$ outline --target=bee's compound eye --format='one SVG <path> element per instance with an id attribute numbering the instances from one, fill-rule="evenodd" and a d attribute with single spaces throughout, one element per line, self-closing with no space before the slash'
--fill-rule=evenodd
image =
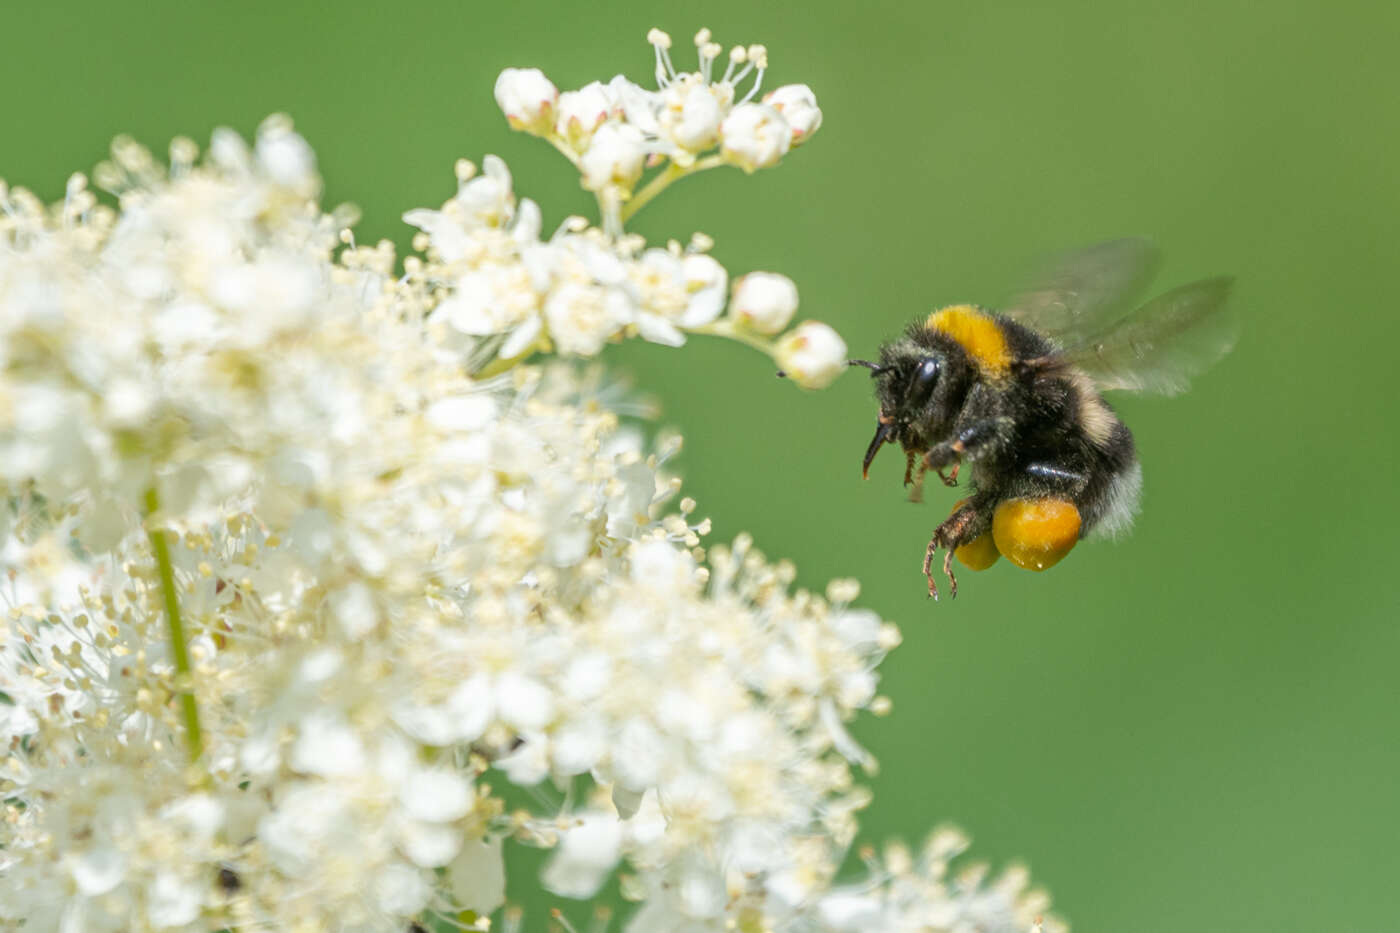
<path id="1" fill-rule="evenodd" d="M 907 395 L 909 406 L 916 408 L 920 408 L 927 403 L 931 396 L 938 379 L 940 368 L 939 360 L 935 358 L 926 358 L 920 362 L 910 380 Z"/>

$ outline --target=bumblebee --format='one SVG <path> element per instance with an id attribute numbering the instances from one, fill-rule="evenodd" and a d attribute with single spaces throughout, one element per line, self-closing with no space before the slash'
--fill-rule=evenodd
<path id="1" fill-rule="evenodd" d="M 910 325 L 904 335 L 881 346 L 878 361 L 849 360 L 870 370 L 879 404 L 878 426 L 863 459 L 863 478 L 883 445 L 898 442 L 906 454 L 905 485 L 919 502 L 925 473 L 932 470 L 946 486 L 956 486 L 964 464 L 971 476 L 971 492 L 934 531 L 922 563 L 930 597 L 939 597 L 932 564 L 940 548 L 951 596 L 957 595 L 952 558 L 973 570 L 985 570 L 1003 556 L 1019 567 L 1040 572 L 1061 561 L 1080 539 L 1092 534 L 1114 537 L 1128 530 L 1137 511 L 1142 477 L 1132 434 L 1100 393 L 1111 390 L 1175 394 L 1185 389 L 1191 378 L 1231 349 L 1238 329 L 1225 305 L 1233 280 L 1213 277 L 1178 287 L 1129 311 L 1154 274 L 1159 253 L 1146 239 L 1121 239 L 1061 256 L 1003 309 L 995 312 L 971 304 L 945 307 Z"/>

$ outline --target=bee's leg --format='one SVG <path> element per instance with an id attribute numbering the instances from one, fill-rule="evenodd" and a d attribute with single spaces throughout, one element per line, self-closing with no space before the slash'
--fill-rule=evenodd
<path id="1" fill-rule="evenodd" d="M 946 551 L 943 563 L 943 570 L 950 583 L 950 596 L 956 597 L 957 583 L 951 567 L 951 561 L 957 547 L 976 537 L 982 514 L 975 498 L 959 508 L 935 530 L 928 545 L 922 567 L 928 583 L 929 597 L 937 599 L 939 595 L 932 569 L 935 554 L 941 547 Z"/>
<path id="2" fill-rule="evenodd" d="M 912 451 L 906 451 L 906 470 L 903 484 L 907 487 L 913 486 L 909 496 L 909 501 L 917 503 L 923 501 L 923 485 L 926 469 L 920 461 L 917 474 L 915 474 L 915 466 L 918 459 Z"/>
<path id="3" fill-rule="evenodd" d="M 932 562 L 939 545 L 938 531 L 934 532 L 926 551 L 922 566 L 922 572 L 926 577 L 929 597 L 936 600 L 940 597 L 932 571 Z"/>
<path id="4" fill-rule="evenodd" d="M 940 470 L 938 473 L 940 480 L 948 487 L 954 487 L 958 486 L 957 479 L 961 464 L 961 460 L 953 462 L 949 475 L 945 476 Z"/>
<path id="5" fill-rule="evenodd" d="M 992 451 L 1009 443 L 1014 427 L 1014 420 L 1008 417 L 990 417 L 961 426 L 952 440 L 937 443 L 925 453 L 923 459 L 925 467 L 938 473 L 945 485 L 955 486 L 959 467 L 964 460 L 974 461 Z M 950 475 L 944 476 L 944 469 L 951 467 Z"/>

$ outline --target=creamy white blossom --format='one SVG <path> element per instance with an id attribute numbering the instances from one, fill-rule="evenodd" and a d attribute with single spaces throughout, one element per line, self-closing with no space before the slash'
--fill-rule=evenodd
<path id="1" fill-rule="evenodd" d="M 776 359 L 784 372 L 801 386 L 810 389 L 826 387 L 846 369 L 847 347 L 840 337 L 830 326 L 814 321 L 805 321 L 778 342 Z"/>
<path id="2" fill-rule="evenodd" d="M 578 90 L 565 92 L 559 95 L 555 132 L 573 146 L 581 148 L 591 139 L 593 133 L 610 115 L 615 105 L 613 93 L 607 85 L 594 81 Z"/>
<path id="3" fill-rule="evenodd" d="M 744 276 L 736 285 L 733 303 L 733 313 L 738 321 L 746 327 L 760 334 L 771 335 L 779 333 L 790 323 L 798 308 L 798 295 L 796 285 L 788 277 L 774 273 L 755 272 Z"/>
<path id="4" fill-rule="evenodd" d="M 811 88 L 803 83 L 783 86 L 765 95 L 763 101 L 783 116 L 792 129 L 791 145 L 795 147 L 807 141 L 821 126 L 822 114 Z"/>
<path id="5" fill-rule="evenodd" d="M 749 103 L 738 106 L 726 117 L 722 127 L 723 140 L 721 150 L 726 160 L 749 172 L 777 164 L 790 148 L 793 140 L 793 130 L 779 111 L 769 105 Z"/>
<path id="6" fill-rule="evenodd" d="M 513 127 L 535 133 L 546 131 L 551 127 L 559 94 L 554 84 L 538 68 L 507 68 L 501 72 L 495 84 L 494 93 L 497 103 Z"/>
<path id="7" fill-rule="evenodd" d="M 771 342 L 796 310 L 795 285 L 750 273 L 726 313 L 729 276 L 701 235 L 662 246 L 572 217 L 546 238 L 541 207 L 516 195 L 504 161 L 457 164 L 457 193 L 438 209 L 409 211 L 416 251 L 399 262 L 390 244 L 356 245 L 350 209 L 321 210 L 316 156 L 285 117 L 273 117 L 250 144 L 220 129 L 202 161 L 188 139 L 172 143 L 170 167 L 125 138 L 93 176 L 118 198 L 107 208 L 77 175 L 57 206 L 0 185 L 0 597 L 6 618 L 0 633 L 0 923 L 31 930 L 276 929 L 385 930 L 520 923 L 506 902 L 537 883 L 559 898 L 588 898 L 619 876 L 629 930 L 1029 930 L 1046 903 L 1016 870 L 993 882 L 949 867 L 962 841 L 936 834 L 917 856 L 893 845 L 854 882 L 835 882 L 870 796 L 858 779 L 875 761 L 847 729 L 858 714 L 885 711 L 876 667 L 900 639 L 896 627 L 853 605 L 859 587 L 839 580 L 822 595 L 794 587 L 795 569 L 762 557 L 746 534 L 717 545 L 666 465 L 680 444 L 621 424 L 637 407 L 596 371 L 530 354 L 590 355 L 630 335 L 677 346 L 692 332 L 736 337 L 772 354 L 804 388 L 833 379 L 845 347 L 828 327 L 810 321 Z M 713 111 L 685 95 L 675 112 L 595 86 L 558 100 L 541 72 L 512 69 L 496 85 L 502 107 L 520 127 L 593 146 L 625 131 L 655 141 L 626 114 L 641 105 L 670 146 L 703 139 Z M 506 846 L 550 847 L 540 878 L 506 878 Z M 766 68 L 766 51 L 749 46 L 729 61 Z M 658 39 L 658 68 L 668 89 L 679 82 Z M 720 55 L 702 32 L 702 65 Z"/>
<path id="8" fill-rule="evenodd" d="M 584 187 L 598 192 L 611 184 L 630 190 L 641 176 L 647 154 L 646 141 L 640 130 L 628 123 L 610 122 L 600 127 L 593 134 L 587 149 L 579 159 Z"/>

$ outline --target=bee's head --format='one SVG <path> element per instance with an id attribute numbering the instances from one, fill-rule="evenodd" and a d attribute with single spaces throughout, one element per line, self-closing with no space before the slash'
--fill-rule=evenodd
<path id="1" fill-rule="evenodd" d="M 867 367 L 876 383 L 876 394 L 880 407 L 877 430 L 863 460 L 863 476 L 868 476 L 868 470 L 880 448 L 886 443 L 898 442 L 907 450 L 924 450 L 932 443 L 927 434 L 945 420 L 950 357 L 939 348 L 899 341 L 882 346 L 879 363 L 852 359 L 848 364 Z"/>

